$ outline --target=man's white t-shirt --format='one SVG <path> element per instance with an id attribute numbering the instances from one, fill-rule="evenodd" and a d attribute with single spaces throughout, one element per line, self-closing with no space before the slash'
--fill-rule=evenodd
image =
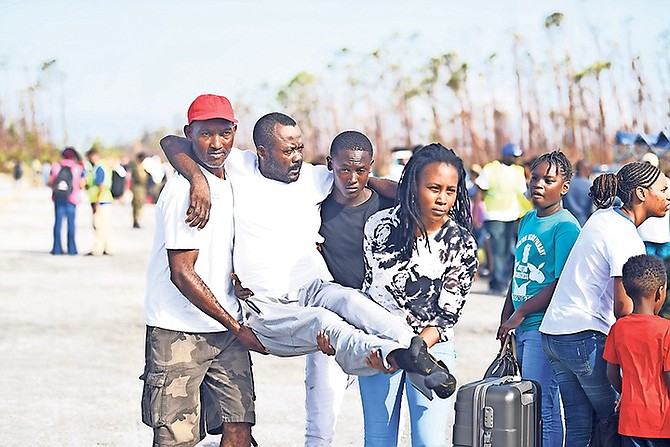
<path id="1" fill-rule="evenodd" d="M 234 269 L 242 284 L 258 295 L 280 297 L 299 288 L 314 279 L 333 280 L 323 258 L 315 245 L 323 240 L 319 234 L 320 224 L 320 205 L 330 192 L 333 184 L 332 173 L 324 166 L 303 163 L 298 180 L 289 184 L 264 177 L 259 171 L 257 155 L 251 151 L 243 151 L 234 148 L 226 160 L 226 171 L 230 177 L 233 187 L 235 224 Z"/>
<path id="2" fill-rule="evenodd" d="M 623 265 L 630 257 L 645 253 L 645 248 L 633 222 L 613 208 L 596 211 L 587 221 L 572 249 L 563 269 L 552 298 L 539 329 L 542 333 L 556 335 L 571 334 L 587 330 L 592 330 L 607 334 L 615 321 L 614 310 L 614 277 L 621 277 Z"/>
<path id="3" fill-rule="evenodd" d="M 184 222 L 189 202 L 190 183 L 179 174 L 173 175 L 162 190 L 155 208 L 156 212 L 156 226 L 153 246 L 147 273 L 147 288 L 145 298 L 145 321 L 147 325 L 171 330 L 193 333 L 226 331 L 225 327 L 192 304 L 177 288 L 171 281 L 167 255 L 167 249 L 182 250 L 198 250 L 198 256 L 194 270 L 209 288 L 223 308 L 234 318 L 241 322 L 242 316 L 241 307 L 233 292 L 231 283 L 233 238 L 234 237 L 232 184 L 229 179 L 223 180 L 200 168 L 206 177 L 211 191 L 211 207 L 209 223 L 201 231 L 190 227 Z"/>

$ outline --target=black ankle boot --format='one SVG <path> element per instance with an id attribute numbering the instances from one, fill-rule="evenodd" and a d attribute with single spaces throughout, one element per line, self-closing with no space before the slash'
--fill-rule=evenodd
<path id="1" fill-rule="evenodd" d="M 448 372 L 448 368 L 444 365 L 442 361 L 439 361 L 447 372 L 441 371 L 436 371 L 425 377 L 425 382 L 426 386 L 434 391 L 439 398 L 445 399 L 451 396 L 456 390 L 457 381 L 453 375 Z"/>
<path id="2" fill-rule="evenodd" d="M 427 346 L 423 340 L 418 336 L 414 336 L 411 340 L 409 348 L 403 349 L 399 349 L 394 352 L 394 358 L 399 367 L 408 372 L 414 372 L 423 375 L 428 375 L 424 368 L 422 368 L 422 364 L 428 364 L 422 360 L 428 355 Z"/>
<path id="3" fill-rule="evenodd" d="M 434 391 L 441 398 L 446 398 L 452 395 L 456 389 L 456 380 L 449 370 L 447 366 L 440 360 L 435 359 L 428 351 L 427 345 L 418 335 L 412 338 L 409 348 L 395 351 L 395 360 L 399 367 L 410 373 L 417 373 L 426 377 L 425 386 Z"/>

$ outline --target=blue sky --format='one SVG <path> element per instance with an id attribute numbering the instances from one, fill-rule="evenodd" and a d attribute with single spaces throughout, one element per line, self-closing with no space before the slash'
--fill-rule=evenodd
<path id="1" fill-rule="evenodd" d="M 321 0 L 243 1 L 127 1 L 62 0 L 44 1 L 0 0 L 0 111 L 11 119 L 18 117 L 20 98 L 26 98 L 25 89 L 39 80 L 42 84 L 36 95 L 41 119 L 53 127 L 57 143 L 63 139 L 62 125 L 67 126 L 69 144 L 85 147 L 98 135 L 106 144 L 131 140 L 147 128 L 179 128 L 185 119 L 185 110 L 196 95 L 208 92 L 228 95 L 234 103 L 237 94 L 249 98 L 269 92 L 260 85 L 278 86 L 289 81 L 293 75 L 302 70 L 320 73 L 341 47 L 363 52 L 375 50 L 394 33 L 420 35 L 413 42 L 412 55 L 427 57 L 454 50 L 467 59 L 483 60 L 493 51 L 509 53 L 509 48 L 499 48 L 507 39 L 500 38 L 514 30 L 530 42 L 545 45 L 544 17 L 557 10 L 566 14 L 565 26 L 578 45 L 574 52 L 592 62 L 594 33 L 603 41 L 616 40 L 627 46 L 628 32 L 635 51 L 654 57 L 659 52 L 658 35 L 670 27 L 666 20 L 667 2 L 656 0 L 632 2 L 623 0 L 509 1 L 495 0 L 447 1 L 325 1 Z M 46 71 L 39 70 L 44 62 L 56 58 L 56 63 Z"/>

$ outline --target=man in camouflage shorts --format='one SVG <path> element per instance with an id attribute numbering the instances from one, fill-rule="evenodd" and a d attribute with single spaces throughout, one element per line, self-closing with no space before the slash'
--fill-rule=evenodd
<path id="1" fill-rule="evenodd" d="M 165 186 L 156 205 L 156 232 L 148 270 L 145 302 L 146 342 L 142 420 L 154 429 L 153 446 L 190 447 L 198 443 L 207 433 L 222 430 L 221 447 L 249 447 L 251 440 L 251 428 L 255 421 L 254 389 L 249 350 L 266 353 L 251 329 L 242 324 L 242 309 L 231 287 L 233 233 L 232 188 L 224 170 L 224 163 L 233 145 L 236 123 L 230 102 L 222 96 L 202 95 L 194 101 L 188 111 L 188 124 L 184 130 L 201 169 L 211 187 L 210 225 L 201 230 L 189 227 L 183 220 L 189 205 L 189 182 L 180 175 L 173 176 Z"/>
<path id="2" fill-rule="evenodd" d="M 153 327 L 147 327 L 146 347 L 147 371 L 144 376 L 145 386 L 142 402 L 142 419 L 145 424 L 159 428 L 160 443 L 155 441 L 153 445 L 192 445 L 191 440 L 200 441 L 207 431 L 214 432 L 221 426 L 221 421 L 255 421 L 253 380 L 249 360 L 248 350 L 229 331 L 213 333 L 192 334 Z M 225 386 L 227 380 L 233 382 L 234 386 Z M 167 443 L 171 438 L 177 443 Z"/>

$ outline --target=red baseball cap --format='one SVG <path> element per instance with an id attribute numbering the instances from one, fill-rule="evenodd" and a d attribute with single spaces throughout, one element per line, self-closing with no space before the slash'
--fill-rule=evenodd
<path id="1" fill-rule="evenodd" d="M 205 94 L 199 96 L 193 101 L 188 110 L 187 116 L 189 125 L 196 120 L 205 120 L 221 118 L 237 124 L 237 121 L 234 116 L 233 108 L 230 102 L 226 97 L 209 94 Z"/>

